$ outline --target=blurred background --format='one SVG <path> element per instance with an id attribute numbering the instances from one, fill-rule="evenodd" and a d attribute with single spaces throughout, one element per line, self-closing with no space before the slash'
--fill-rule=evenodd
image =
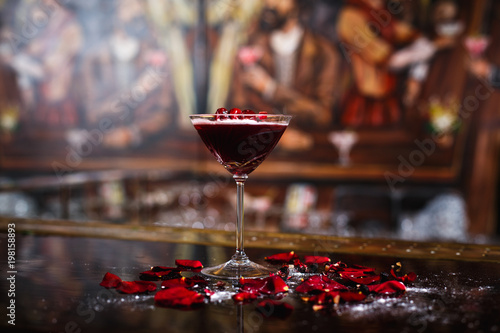
<path id="1" fill-rule="evenodd" d="M 235 185 L 230 176 L 207 151 L 188 119 L 189 114 L 214 112 L 219 107 L 261 110 L 295 115 L 290 126 L 271 156 L 252 174 L 246 185 L 246 229 L 349 236 L 488 243 L 498 242 L 500 230 L 497 214 L 500 83 L 500 2 L 489 0 L 311 0 L 107 0 L 2 0 L 0 4 L 0 214 L 44 220 L 100 221 L 114 224 L 174 226 L 203 229 L 235 230 Z"/>

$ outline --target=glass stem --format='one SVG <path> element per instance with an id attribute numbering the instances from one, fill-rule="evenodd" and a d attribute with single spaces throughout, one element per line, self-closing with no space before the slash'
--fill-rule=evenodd
<path id="1" fill-rule="evenodd" d="M 244 251 L 244 188 L 244 184 L 248 177 L 245 173 L 244 175 L 234 175 L 233 178 L 235 179 L 237 187 L 237 193 L 236 212 L 237 216 L 236 231 L 236 253 L 231 257 L 235 260 L 247 260 L 248 258 Z"/>

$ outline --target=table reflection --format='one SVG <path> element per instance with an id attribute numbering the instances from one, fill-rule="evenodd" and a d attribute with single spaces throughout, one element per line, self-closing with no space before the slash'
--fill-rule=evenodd
<path id="1" fill-rule="evenodd" d="M 232 247 L 196 244 L 190 242 L 140 241 L 85 237 L 17 235 L 16 328 L 24 331 L 79 332 L 148 332 L 161 330 L 171 332 L 283 332 L 328 331 L 335 327 L 336 331 L 378 332 L 383 331 L 493 331 L 500 328 L 498 296 L 500 298 L 500 260 L 487 261 L 437 260 L 428 257 L 380 256 L 375 252 L 361 254 L 330 251 L 316 251 L 329 256 L 334 260 L 366 265 L 385 272 L 397 259 L 410 271 L 418 273 L 418 280 L 399 298 L 377 298 L 370 302 L 340 304 L 326 311 L 316 311 L 291 290 L 282 300 L 293 306 L 293 313 L 287 319 L 268 318 L 256 309 L 256 304 L 236 305 L 231 298 L 237 287 L 229 285 L 199 309 L 185 311 L 155 306 L 154 295 L 126 295 L 98 286 L 106 271 L 116 274 L 125 280 L 137 280 L 139 273 L 156 265 L 173 265 L 176 258 L 197 259 L 207 265 L 231 255 Z M 248 253 L 255 258 L 261 258 L 279 252 L 277 248 L 249 246 Z M 293 246 L 300 255 L 315 253 L 297 243 Z M 0 281 L 0 292 L 6 295 L 8 287 L 6 279 Z M 6 264 L 5 250 L 2 246 L 2 265 Z M 179 240 L 184 236 L 179 230 L 173 237 Z M 291 279 L 288 283 L 293 289 L 298 280 Z M 0 234 L 1 243 L 5 244 L 7 234 Z M 500 249 L 491 247 L 489 253 L 497 253 Z M 7 298 L 2 298 L 0 306 L 6 306 Z M 5 321 L 0 325 L 10 329 Z M 309 245 L 314 239 L 306 239 Z M 363 244 L 355 243 L 358 248 Z"/>

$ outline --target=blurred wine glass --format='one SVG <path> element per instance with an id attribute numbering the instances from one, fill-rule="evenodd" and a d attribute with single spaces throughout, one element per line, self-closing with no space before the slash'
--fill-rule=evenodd
<path id="1" fill-rule="evenodd" d="M 336 132 L 331 132 L 328 137 L 329 141 L 337 148 L 339 155 L 339 164 L 343 166 L 347 166 L 351 163 L 350 156 L 350 152 L 352 148 L 358 140 L 358 136 L 355 132 L 351 131 L 338 131 Z"/>

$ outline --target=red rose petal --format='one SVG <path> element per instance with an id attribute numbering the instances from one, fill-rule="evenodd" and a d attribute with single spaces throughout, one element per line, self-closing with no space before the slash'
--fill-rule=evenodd
<path id="1" fill-rule="evenodd" d="M 199 276 L 195 276 L 191 278 L 189 278 L 183 277 L 175 279 L 170 279 L 162 282 L 161 287 L 166 289 L 169 288 L 180 287 L 191 288 L 195 286 L 196 285 L 202 286 L 206 286 L 208 284 L 206 280 Z"/>
<path id="2" fill-rule="evenodd" d="M 182 278 L 175 279 L 171 279 L 164 281 L 161 283 L 161 287 L 165 289 L 179 287 L 191 288 L 192 286 L 190 280 L 184 277 L 180 277 Z"/>
<path id="3" fill-rule="evenodd" d="M 204 296 L 201 294 L 194 291 L 189 290 L 183 287 L 176 287 L 158 291 L 155 296 L 155 304 L 159 306 L 165 307 L 169 307 L 187 309 L 199 306 L 203 304 L 204 300 Z"/>
<path id="4" fill-rule="evenodd" d="M 100 285 L 107 288 L 115 288 L 119 286 L 122 282 L 122 279 L 116 275 L 115 275 L 111 273 L 107 272 L 103 278 L 102 283 L 101 281 Z"/>
<path id="5" fill-rule="evenodd" d="M 269 256 L 270 257 L 265 257 L 265 260 L 271 263 L 276 264 L 281 264 L 290 263 L 294 260 L 299 258 L 298 257 L 293 251 L 286 253 L 281 253 Z"/>
<path id="6" fill-rule="evenodd" d="M 285 319 L 290 316 L 294 309 L 292 305 L 284 302 L 280 302 L 273 300 L 267 299 L 258 303 L 256 309 L 258 311 L 266 318 L 274 318 Z"/>
<path id="7" fill-rule="evenodd" d="M 368 275 L 369 274 L 375 274 L 375 270 L 374 268 L 357 265 L 347 265 L 347 264 L 340 261 L 328 267 L 328 271 L 342 272 L 363 273 Z"/>
<path id="8" fill-rule="evenodd" d="M 341 299 L 345 302 L 358 301 L 363 301 L 367 296 L 361 292 L 357 291 L 341 291 L 339 294 Z"/>
<path id="9" fill-rule="evenodd" d="M 175 267 L 159 266 L 152 266 L 150 270 L 154 272 L 166 271 L 175 270 L 179 271 L 179 268 Z"/>
<path id="10" fill-rule="evenodd" d="M 203 267 L 202 263 L 200 261 L 196 260 L 175 260 L 175 264 L 179 267 L 190 269 L 202 269 Z"/>
<path id="11" fill-rule="evenodd" d="M 157 288 L 156 284 L 152 282 L 148 281 L 122 281 L 120 285 L 115 289 L 121 293 L 132 294 L 150 292 L 155 291 Z"/>
<path id="12" fill-rule="evenodd" d="M 232 296 L 232 299 L 237 303 L 242 303 L 246 304 L 249 303 L 254 300 L 257 299 L 258 295 L 258 293 L 254 292 L 240 292 Z"/>
<path id="13" fill-rule="evenodd" d="M 304 263 L 307 265 L 311 265 L 315 264 L 320 265 L 326 264 L 330 262 L 331 262 L 330 258 L 323 256 L 304 256 Z"/>
<path id="14" fill-rule="evenodd" d="M 417 277 L 417 274 L 413 272 L 411 272 L 403 276 L 403 283 L 411 283 L 415 281 Z"/>
<path id="15" fill-rule="evenodd" d="M 206 295 L 207 296 L 211 296 L 215 294 L 215 292 L 207 288 L 205 288 L 204 291 Z"/>
<path id="16" fill-rule="evenodd" d="M 337 291 L 332 291 L 330 292 L 323 292 L 319 294 L 312 296 L 309 298 L 309 302 L 313 303 L 317 305 L 330 304 L 338 304 L 340 299 L 339 292 Z"/>
<path id="17" fill-rule="evenodd" d="M 190 280 L 193 285 L 194 286 L 198 285 L 199 286 L 207 286 L 208 284 L 207 280 L 206 280 L 202 277 L 198 275 L 196 275 L 192 277 L 191 276 Z"/>
<path id="18" fill-rule="evenodd" d="M 329 292 L 324 292 L 310 297 L 309 302 L 313 303 L 317 305 L 334 304 L 338 304 L 341 300 L 345 302 L 357 302 L 362 301 L 366 299 L 366 295 L 358 291 L 331 291 Z"/>
<path id="19" fill-rule="evenodd" d="M 264 286 L 266 282 L 265 282 L 264 278 L 260 278 L 246 279 L 242 277 L 242 278 L 239 279 L 240 286 L 241 285 L 240 289 L 243 291 L 252 291 L 252 292 L 256 291 Z"/>
<path id="20" fill-rule="evenodd" d="M 405 285 L 401 282 L 397 281 L 388 281 L 380 284 L 370 285 L 367 286 L 370 292 L 371 292 L 379 294 L 392 294 L 400 292 L 404 292 L 406 289 Z"/>
<path id="21" fill-rule="evenodd" d="M 180 278 L 182 277 L 180 274 L 180 270 L 176 268 L 168 270 L 159 270 L 153 271 L 153 270 L 141 272 L 139 276 L 140 280 L 153 281 L 164 280 Z"/>
<path id="22" fill-rule="evenodd" d="M 290 289 L 289 288 L 285 281 L 283 279 L 276 275 L 266 278 L 268 281 L 267 285 L 269 292 L 270 293 L 274 294 L 286 292 Z"/>
<path id="23" fill-rule="evenodd" d="M 265 294 L 276 294 L 284 292 L 288 292 L 289 288 L 285 281 L 277 275 L 274 275 L 266 278 L 246 279 L 240 279 L 241 287 L 241 291 Z"/>
<path id="24" fill-rule="evenodd" d="M 346 270 L 344 271 L 340 271 L 338 272 L 339 276 L 346 277 L 356 278 L 360 278 L 368 276 L 377 276 L 375 273 L 371 272 L 367 272 L 359 270 Z"/>
<path id="25" fill-rule="evenodd" d="M 304 273 L 308 271 L 307 265 L 306 265 L 299 260 L 301 259 L 294 259 L 293 263 L 295 270 L 297 270 L 299 272 Z"/>
<path id="26" fill-rule="evenodd" d="M 297 293 L 302 293 L 326 292 L 336 290 L 347 290 L 347 287 L 323 275 L 314 275 L 309 278 L 301 283 L 295 290 Z"/>
<path id="27" fill-rule="evenodd" d="M 342 273 L 338 274 L 343 278 L 356 284 L 362 284 L 366 285 L 381 281 L 380 280 L 380 276 L 378 275 L 367 276 L 355 277 L 348 274 Z"/>
<path id="28" fill-rule="evenodd" d="M 395 269 L 391 269 L 391 275 L 398 281 L 400 281 L 404 283 L 411 283 L 415 281 L 417 277 L 417 275 L 413 272 L 408 273 L 403 276 L 397 276 L 394 270 Z"/>

